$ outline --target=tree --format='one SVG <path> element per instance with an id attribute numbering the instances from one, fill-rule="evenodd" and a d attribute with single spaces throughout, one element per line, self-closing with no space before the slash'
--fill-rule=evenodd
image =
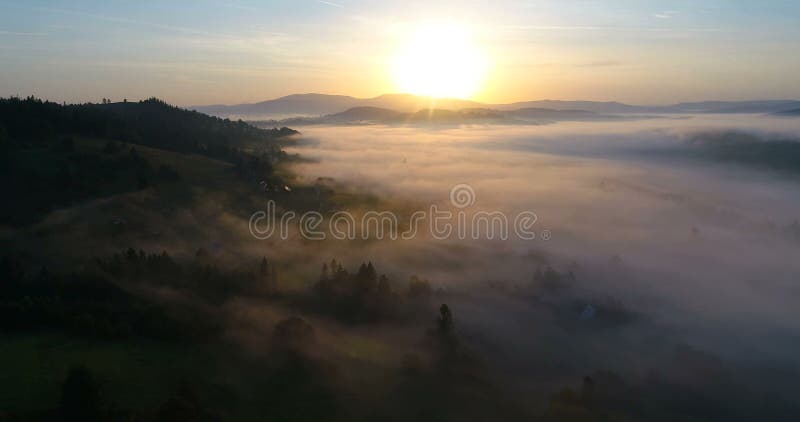
<path id="1" fill-rule="evenodd" d="M 409 280 L 408 292 L 408 296 L 412 298 L 423 297 L 431 296 L 432 290 L 429 280 L 420 280 L 416 275 L 412 275 Z"/>
<path id="2" fill-rule="evenodd" d="M 311 345 L 315 342 L 315 333 L 313 327 L 303 319 L 299 317 L 293 316 L 280 321 L 275 327 L 273 334 L 273 338 L 277 346 L 290 350 L 299 350 Z"/>
<path id="3" fill-rule="evenodd" d="M 366 269 L 366 276 L 368 280 L 373 281 L 377 279 L 377 274 L 375 269 L 371 261 L 369 261 L 367 266 Z"/>
<path id="4" fill-rule="evenodd" d="M 387 277 L 382 274 L 379 279 L 378 284 L 378 293 L 382 299 L 383 298 L 390 296 L 392 292 L 390 283 Z"/>
<path id="5" fill-rule="evenodd" d="M 137 185 L 140 190 L 145 189 L 149 186 L 149 182 L 146 175 L 143 173 L 139 173 L 137 176 Z"/>
<path id="6" fill-rule="evenodd" d="M 71 368 L 66 379 L 62 385 L 61 410 L 64 420 L 84 422 L 97 420 L 99 415 L 98 408 L 98 390 L 93 376 L 90 370 L 84 366 L 76 366 Z"/>
<path id="7" fill-rule="evenodd" d="M 438 321 L 438 325 L 439 333 L 443 335 L 448 337 L 452 335 L 454 330 L 453 316 L 449 307 L 447 304 L 442 304 L 440 307 L 440 315 Z"/>
<path id="8" fill-rule="evenodd" d="M 593 401 L 595 385 L 594 380 L 589 376 L 585 376 L 583 380 L 580 396 L 580 399 L 586 408 L 591 408 Z"/>
<path id="9" fill-rule="evenodd" d="M 327 282 L 329 278 L 329 272 L 327 263 L 323 263 L 320 276 L 320 282 Z"/>
<path id="10" fill-rule="evenodd" d="M 264 279 L 268 277 L 269 273 L 269 265 L 267 260 L 266 257 L 263 257 L 260 266 L 260 275 L 262 279 Z"/>
<path id="11" fill-rule="evenodd" d="M 0 126 L 0 158 L 4 158 L 7 155 L 11 148 L 10 141 L 7 131 L 4 126 Z"/>
<path id="12" fill-rule="evenodd" d="M 217 421 L 222 419 L 204 407 L 202 402 L 199 398 L 194 386 L 187 380 L 182 380 L 175 390 L 159 409 L 157 421 L 162 422 L 185 421 Z"/>

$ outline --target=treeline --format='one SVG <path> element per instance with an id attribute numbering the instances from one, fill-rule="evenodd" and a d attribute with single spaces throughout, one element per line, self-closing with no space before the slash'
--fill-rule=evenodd
<path id="1" fill-rule="evenodd" d="M 198 250 L 193 259 L 178 263 L 167 252 L 151 253 L 130 248 L 125 251 L 103 258 L 96 259 L 97 268 L 104 274 L 122 282 L 139 283 L 181 290 L 209 304 L 220 304 L 231 298 L 238 296 L 287 301 L 308 311 L 330 315 L 344 322 L 378 322 L 399 319 L 409 313 L 408 304 L 424 304 L 436 294 L 429 281 L 413 275 L 405 286 L 399 287 L 385 275 L 379 275 L 371 262 L 362 264 L 355 272 L 348 271 L 335 259 L 323 265 L 319 279 L 314 282 L 309 291 L 299 292 L 281 287 L 278 266 L 264 257 L 260 261 L 233 269 L 219 267 L 203 248 Z"/>
<path id="2" fill-rule="evenodd" d="M 475 402 L 483 412 L 491 411 L 488 403 L 497 403 L 500 393 L 494 392 L 484 366 L 458 339 L 451 310 L 446 304 L 441 304 L 435 325 L 429 327 L 415 353 L 406 355 L 394 366 L 385 369 L 385 387 L 394 400 L 386 402 L 364 403 L 346 391 L 345 366 L 318 350 L 327 346 L 318 341 L 315 328 L 302 317 L 290 316 L 279 320 L 274 326 L 268 343 L 258 355 L 233 353 L 229 356 L 220 356 L 226 368 L 246 369 L 246 376 L 237 383 L 218 384 L 212 381 L 214 369 L 198 368 L 197 374 L 184 375 L 178 380 L 165 380 L 168 386 L 166 395 L 159 397 L 155 406 L 130 408 L 117 405 L 117 399 L 107 387 L 110 373 L 91 369 L 98 366 L 92 361 L 70 367 L 60 384 L 61 397 L 57 407 L 36 412 L 37 420 L 99 421 L 104 420 L 205 421 L 237 420 L 242 418 L 285 421 L 354 420 L 410 420 L 413 415 L 436 415 L 429 420 L 449 420 L 448 415 L 462 408 L 465 398 L 478 394 L 484 399 Z M 32 417 L 32 414 L 7 414 L 12 417 Z M 399 412 L 407 416 L 401 419 L 391 418 Z M 250 394 L 246 398 L 239 397 L 244 390 Z M 517 413 L 513 409 L 502 413 Z"/>
<path id="3" fill-rule="evenodd" d="M 652 369 L 644 376 L 629 374 L 624 375 L 606 370 L 596 371 L 584 377 L 579 388 L 564 388 L 552 395 L 541 421 L 628 421 L 632 420 L 661 421 L 749 421 L 757 420 L 794 421 L 800 409 L 793 387 L 783 388 L 786 384 L 792 385 L 796 383 L 796 372 L 762 368 L 750 369 L 739 367 L 721 358 L 684 344 L 679 344 L 672 350 L 670 359 L 661 367 Z"/>
<path id="4" fill-rule="evenodd" d="M 310 290 L 300 293 L 309 300 L 294 302 L 290 292 L 281 290 L 279 267 L 265 257 L 235 269 L 219 269 L 211 256 L 201 248 L 192 259 L 178 260 L 166 252 L 148 252 L 130 248 L 88 264 L 81 274 L 57 275 L 41 269 L 30 275 L 17 261 L 4 259 L 0 268 L 0 316 L 4 331 L 62 330 L 78 336 L 106 339 L 151 338 L 188 343 L 205 342 L 210 345 L 225 345 L 226 321 L 216 305 L 235 296 L 313 304 L 316 308 L 286 307 L 304 315 L 318 311 L 344 322 L 371 322 L 394 321 L 405 315 L 416 315 L 410 326 L 420 329 L 419 345 L 406 353 L 388 369 L 383 387 L 393 402 L 368 404 L 370 419 L 388 419 L 399 413 L 401 419 L 445 420 L 460 419 L 451 415 L 474 414 L 489 421 L 499 403 L 507 420 L 521 420 L 519 410 L 504 398 L 506 391 L 492 379 L 485 361 L 459 336 L 457 311 L 439 301 L 442 297 L 427 280 L 412 276 L 408 283 L 394 283 L 367 261 L 350 272 L 337 260 L 324 264 L 319 278 Z M 83 362 L 88 367 L 74 367 L 63 380 L 61 406 L 45 415 L 74 420 L 225 420 L 242 406 L 241 391 L 257 392 L 252 406 L 266 420 L 353 420 L 351 416 L 365 403 L 348 396 L 342 363 L 319 352 L 328 345 L 316 343 L 315 328 L 300 317 L 294 316 L 278 321 L 262 355 L 250 357 L 234 352 L 223 360 L 244 374 L 242 391 L 208 382 L 206 372 L 191 373 L 187 383 L 199 389 L 178 388 L 155 409 L 121 409 L 104 400 L 103 382 L 88 369 L 93 361 Z M 166 287 L 179 291 L 185 301 L 164 299 L 163 306 L 153 302 L 148 293 Z M 201 399 L 220 392 L 213 401 Z"/>
<path id="5" fill-rule="evenodd" d="M 134 338 L 173 339 L 197 339 L 204 338 L 218 331 L 211 320 L 193 318 L 189 321 L 183 321 L 173 318 L 163 306 L 131 294 L 119 287 L 106 276 L 88 273 L 56 274 L 43 268 L 34 273 L 27 272 L 16 259 L 5 257 L 0 260 L 0 327 L 2 331 L 13 332 L 62 330 L 80 336 L 105 339 Z"/>
<path id="6" fill-rule="evenodd" d="M 6 182 L 0 188 L 8 200 L 6 206 L 0 210 L 0 223 L 13 224 L 23 224 L 35 221 L 55 208 L 98 197 L 144 189 L 151 186 L 179 181 L 182 176 L 174 169 L 165 165 L 156 166 L 139 154 L 135 147 L 126 148 L 118 142 L 109 141 L 101 151 L 78 148 L 71 136 L 36 148 L 20 149 L 4 155 L 0 172 Z"/>
<path id="7" fill-rule="evenodd" d="M 194 259 L 188 262 L 178 263 L 165 251 L 158 253 L 148 253 L 144 251 L 131 248 L 123 252 L 114 254 L 107 258 L 99 258 L 95 261 L 102 272 L 120 281 L 146 284 L 183 290 L 208 303 L 219 304 L 234 296 L 268 297 L 277 294 L 278 274 L 276 267 L 264 257 L 259 264 L 245 269 L 225 269 L 218 266 L 208 257 L 208 253 L 203 249 L 198 250 Z"/>
<path id="8" fill-rule="evenodd" d="M 317 307 L 328 313 L 332 314 L 339 319 L 350 322 L 373 322 L 400 316 L 399 307 L 404 299 L 423 299 L 429 297 L 434 293 L 429 281 L 419 279 L 416 275 L 411 277 L 407 288 L 404 292 L 396 288 L 385 274 L 379 275 L 371 262 L 362 263 L 355 272 L 348 272 L 340 263 L 333 259 L 329 264 L 324 262 L 318 281 L 314 284 L 313 289 L 317 299 Z"/>
<path id="9" fill-rule="evenodd" d="M 109 339 L 137 337 L 167 339 L 211 339 L 219 333 L 220 321 L 200 311 L 204 304 L 218 305 L 235 296 L 275 298 L 277 294 L 278 269 L 264 257 L 259 264 L 246 269 L 220 269 L 201 248 L 193 260 L 179 263 L 165 251 L 156 254 L 130 248 L 105 258 L 97 258 L 94 265 L 85 266 L 80 272 L 59 275 L 44 268 L 32 271 L 15 258 L 7 256 L 0 259 L 0 331 L 62 330 L 73 334 L 92 338 Z M 145 294 L 134 294 L 130 292 L 165 287 L 177 290 L 195 299 L 185 306 L 179 304 L 161 305 Z M 174 318 L 169 311 L 171 307 L 179 307 L 181 318 Z"/>

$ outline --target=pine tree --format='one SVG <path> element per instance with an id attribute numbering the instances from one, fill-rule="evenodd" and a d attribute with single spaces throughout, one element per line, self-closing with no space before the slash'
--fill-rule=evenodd
<path id="1" fill-rule="evenodd" d="M 452 314 L 447 304 L 442 304 L 440 307 L 440 314 L 438 322 L 439 333 L 444 336 L 448 337 L 452 335 L 454 326 Z"/>
<path id="2" fill-rule="evenodd" d="M 391 286 L 388 279 L 385 275 L 381 275 L 378 282 L 378 293 L 382 296 L 389 296 L 391 293 Z"/>
<path id="3" fill-rule="evenodd" d="M 260 275 L 262 279 L 266 278 L 268 275 L 269 265 L 267 260 L 266 257 L 263 257 L 260 266 Z"/>
<path id="4" fill-rule="evenodd" d="M 371 261 L 369 261 L 365 271 L 367 280 L 372 281 L 376 281 L 377 279 L 377 274 L 375 269 Z"/>
<path id="5" fill-rule="evenodd" d="M 329 274 L 328 267 L 327 263 L 323 263 L 319 281 L 322 282 L 327 282 L 329 279 Z"/>

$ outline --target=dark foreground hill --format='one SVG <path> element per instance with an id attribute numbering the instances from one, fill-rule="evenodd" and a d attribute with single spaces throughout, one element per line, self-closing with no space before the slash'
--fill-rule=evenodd
<path id="1" fill-rule="evenodd" d="M 174 182 L 180 179 L 179 171 L 170 166 L 147 158 L 140 150 L 146 146 L 155 150 L 200 155 L 231 164 L 243 172 L 258 173 L 252 177 L 263 179 L 271 175 L 273 165 L 287 156 L 279 147 L 286 137 L 298 132 L 288 128 L 260 129 L 240 121 L 236 122 L 174 107 L 156 99 L 137 102 L 65 105 L 34 99 L 0 98 L 0 172 L 5 182 L 0 187 L 7 204 L 0 213 L 0 224 L 22 224 L 32 222 L 56 208 L 95 198 L 144 189 L 153 184 Z"/>
<path id="2" fill-rule="evenodd" d="M 274 129 L 259 129 L 240 121 L 233 121 L 175 107 L 155 98 L 137 102 L 62 105 L 29 97 L 25 99 L 16 98 L 0 99 L 0 126 L 11 140 L 32 143 L 44 142 L 60 135 L 77 135 L 109 139 L 181 152 L 193 152 L 225 159 L 235 149 L 251 143 L 256 143 L 277 148 L 277 140 L 282 137 L 298 133 L 288 128 Z"/>

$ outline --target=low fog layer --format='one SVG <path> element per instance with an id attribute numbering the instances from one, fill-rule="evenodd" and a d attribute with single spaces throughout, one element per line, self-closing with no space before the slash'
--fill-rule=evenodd
<path id="1" fill-rule="evenodd" d="M 723 116 L 688 117 L 631 122 L 573 123 L 531 127 L 475 126 L 437 129 L 406 127 L 306 127 L 295 151 L 315 162 L 293 166 L 309 182 L 325 176 L 386 199 L 388 204 L 408 210 L 436 204 L 448 209 L 450 188 L 463 182 L 475 189 L 476 203 L 467 210 L 499 210 L 513 215 L 525 209 L 537 213 L 536 231 L 550 230 L 551 240 L 437 240 L 422 236 L 414 240 L 350 242 L 346 248 L 353 257 L 365 257 L 380 263 L 385 272 L 402 276 L 419 273 L 446 290 L 463 292 L 465 298 L 456 315 L 492 348 L 500 348 L 522 360 L 535 360 L 528 346 L 541 341 L 557 341 L 559 353 L 574 353 L 601 365 L 624 367 L 628 355 L 657 355 L 662 347 L 685 343 L 737 361 L 778 361 L 796 368 L 797 309 L 800 297 L 796 276 L 800 273 L 800 235 L 793 224 L 800 216 L 800 181 L 795 173 L 763 165 L 718 160 L 703 151 L 703 140 L 727 133 L 746 134 L 757 142 L 773 139 L 794 140 L 800 133 L 800 121 L 761 117 Z M 512 300 L 484 292 L 488 281 L 520 286 L 528 283 L 537 267 L 546 263 L 576 274 L 577 284 L 569 294 L 580 303 L 597 304 L 611 297 L 639 315 L 638 322 L 602 339 L 549 336 L 523 300 Z M 319 247 L 337 255 L 342 243 L 332 240 Z"/>

